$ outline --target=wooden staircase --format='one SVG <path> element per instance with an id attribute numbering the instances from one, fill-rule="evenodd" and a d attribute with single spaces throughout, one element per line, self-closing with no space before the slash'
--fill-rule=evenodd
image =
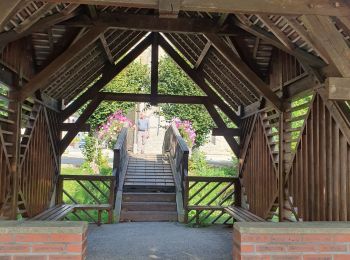
<path id="1" fill-rule="evenodd" d="M 122 203 L 120 221 L 177 221 L 177 210 L 174 180 L 169 162 L 163 159 L 162 155 L 156 155 L 145 154 L 141 155 L 130 155 L 123 187 Z"/>

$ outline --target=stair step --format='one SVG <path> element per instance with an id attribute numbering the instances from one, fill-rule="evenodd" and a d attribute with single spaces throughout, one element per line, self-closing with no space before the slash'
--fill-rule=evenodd
<path id="1" fill-rule="evenodd" d="M 125 211 L 169 211 L 173 212 L 177 210 L 176 203 L 174 202 L 123 202 L 122 206 L 122 210 Z"/>
<path id="2" fill-rule="evenodd" d="M 177 212 L 157 211 L 123 211 L 122 210 L 120 219 L 123 223 L 123 221 L 143 221 L 147 222 L 156 221 L 177 221 L 178 219 Z"/>
<path id="3" fill-rule="evenodd" d="M 176 194 L 174 193 L 165 193 L 157 192 L 159 193 L 131 192 L 124 192 L 123 195 L 123 202 L 175 202 L 176 200 Z"/>

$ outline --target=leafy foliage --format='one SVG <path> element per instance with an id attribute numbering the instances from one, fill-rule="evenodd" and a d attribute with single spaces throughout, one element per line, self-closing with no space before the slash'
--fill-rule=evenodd
<path id="1" fill-rule="evenodd" d="M 140 62 L 135 61 L 129 65 L 104 88 L 103 91 L 111 92 L 124 93 L 148 93 L 150 86 L 150 75 L 148 66 L 140 63 Z M 136 105 L 130 102 L 111 102 L 103 101 L 89 119 L 88 122 L 91 126 L 92 129 L 97 129 L 101 125 L 106 122 L 109 115 L 119 110 L 125 111 L 126 113 Z M 82 111 L 86 108 L 83 106 Z"/>
<path id="2" fill-rule="evenodd" d="M 212 120 L 205 108 L 201 105 L 166 104 L 160 104 L 161 108 L 166 120 L 171 120 L 176 117 L 182 120 L 186 120 L 191 121 L 196 133 L 196 138 L 195 147 L 199 147 L 205 143 L 210 132 L 214 125 Z M 169 57 L 165 57 L 160 61 L 159 68 L 159 94 L 185 95 L 203 95 L 203 93 Z"/>

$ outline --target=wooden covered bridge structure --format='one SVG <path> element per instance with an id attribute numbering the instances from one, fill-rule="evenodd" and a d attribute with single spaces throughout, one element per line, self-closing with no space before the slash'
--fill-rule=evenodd
<path id="1" fill-rule="evenodd" d="M 61 155 L 76 135 L 90 127 L 85 123 L 101 102 L 118 102 L 122 101 L 164 103 L 203 104 L 217 125 L 212 134 L 224 137 L 239 160 L 239 180 L 235 181 L 235 204 L 266 220 L 275 218 L 281 221 L 350 221 L 350 3 L 345 0 L 299 0 L 291 1 L 239 0 L 235 1 L 223 0 L 210 1 L 190 0 L 73 0 L 57 1 L 1 0 L 0 5 L 0 93 L 0 218 L 4 219 L 33 218 L 59 201 Z M 152 48 L 151 91 L 147 94 L 104 92 L 104 87 L 148 47 Z M 158 52 L 160 46 L 203 92 L 202 96 L 179 96 L 158 94 Z M 187 165 L 173 131 L 165 141 L 183 178 Z M 121 143 L 115 158 L 115 170 L 120 173 L 121 162 L 127 155 Z M 65 123 L 66 119 L 85 105 L 85 109 L 75 123 Z M 227 127 L 223 114 L 235 124 L 236 128 Z M 68 132 L 62 137 L 61 131 Z M 185 191 L 183 197 L 189 199 Z"/>

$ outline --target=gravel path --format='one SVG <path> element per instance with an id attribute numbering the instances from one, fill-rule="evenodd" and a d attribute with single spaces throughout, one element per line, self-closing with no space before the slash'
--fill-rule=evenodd
<path id="1" fill-rule="evenodd" d="M 158 259 L 166 260 L 170 259 L 183 260 L 221 260 L 232 259 L 232 229 L 226 226 L 216 225 L 200 228 L 191 228 L 178 223 L 160 222 L 139 222 L 135 223 L 124 223 L 109 225 L 103 225 L 100 227 L 93 225 L 89 225 L 88 248 L 88 260 L 116 259 L 129 260 Z"/>

